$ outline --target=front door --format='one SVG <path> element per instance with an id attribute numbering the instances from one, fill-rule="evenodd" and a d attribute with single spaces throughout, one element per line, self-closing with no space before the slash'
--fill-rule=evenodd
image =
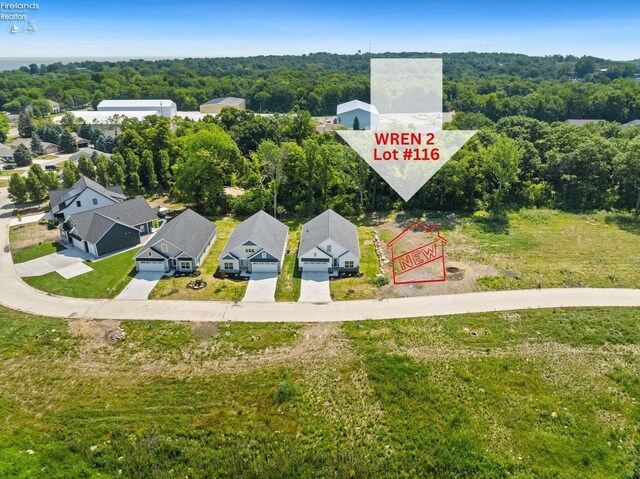
<path id="1" fill-rule="evenodd" d="M 241 259 L 240 262 L 240 269 L 243 270 L 248 268 L 249 261 L 246 259 Z"/>

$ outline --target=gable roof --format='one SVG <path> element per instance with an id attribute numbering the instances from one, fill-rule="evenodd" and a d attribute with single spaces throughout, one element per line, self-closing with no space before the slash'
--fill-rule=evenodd
<path id="1" fill-rule="evenodd" d="M 337 105 L 337 114 L 339 115 L 346 112 L 354 110 L 359 109 L 369 112 L 369 113 L 378 114 L 378 110 L 375 106 L 365 102 L 358 100 L 354 100 Z"/>
<path id="2" fill-rule="evenodd" d="M 119 186 L 115 186 L 106 188 L 98 183 L 82 175 L 71 188 L 67 189 L 53 190 L 49 191 L 49 197 L 52 209 L 55 212 L 59 211 L 59 205 L 76 197 L 86 189 L 88 188 L 103 196 L 108 198 L 115 202 L 120 202 L 126 199 L 121 187 Z"/>
<path id="3" fill-rule="evenodd" d="M 203 104 L 206 105 L 221 104 L 231 106 L 239 106 L 246 100 L 242 98 L 227 96 L 229 97 L 225 97 L 215 98 Z"/>
<path id="4" fill-rule="evenodd" d="M 13 153 L 14 153 L 13 149 L 10 148 L 5 146 L 6 145 L 0 145 L 0 157 L 7 157 L 5 158 L 13 157 Z"/>
<path id="5" fill-rule="evenodd" d="M 158 218 L 144 198 L 135 198 L 123 202 L 72 215 L 65 223 L 67 229 L 84 240 L 93 243 L 97 242 L 112 225 L 117 223 L 134 228 L 142 224 L 150 222 Z"/>
<path id="6" fill-rule="evenodd" d="M 314 248 L 316 246 L 329 239 L 342 246 L 355 254 L 359 257 L 360 255 L 357 230 L 356 226 L 334 211 L 329 209 L 324 212 L 303 225 L 301 235 L 298 257 Z"/>
<path id="7" fill-rule="evenodd" d="M 183 252 L 193 258 L 198 258 L 217 231 L 217 226 L 202 216 L 190 209 L 187 209 L 175 218 L 169 221 L 164 225 L 160 229 L 140 252 L 136 256 L 148 255 L 149 250 L 153 249 L 157 251 L 156 246 L 161 242 L 165 241 L 180 249 Z"/>
<path id="8" fill-rule="evenodd" d="M 11 147 L 11 148 L 16 149 L 19 145 L 23 145 L 29 149 L 30 149 L 32 140 L 31 138 L 17 138 L 12 142 Z M 54 146 L 57 147 L 58 145 L 51 143 L 43 141 L 41 141 L 42 148 L 44 149 L 50 146 Z"/>
<path id="9" fill-rule="evenodd" d="M 234 230 L 221 253 L 220 258 L 222 258 L 238 247 L 250 241 L 263 248 L 268 253 L 282 261 L 288 233 L 288 227 L 265 212 L 261 210 L 237 226 Z"/>

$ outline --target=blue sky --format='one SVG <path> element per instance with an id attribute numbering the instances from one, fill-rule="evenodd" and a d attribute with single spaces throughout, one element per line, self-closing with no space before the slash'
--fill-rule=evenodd
<path id="1" fill-rule="evenodd" d="M 297 54 L 321 51 L 348 53 L 368 50 L 370 42 L 373 52 L 396 51 L 504 51 L 538 55 L 559 54 L 591 55 L 614 59 L 640 59 L 640 3 L 625 0 L 607 3 L 589 0 L 568 2 L 541 0 L 535 3 L 496 1 L 492 2 L 462 1 L 454 2 L 404 1 L 388 2 L 351 0 L 306 2 L 241 0 L 235 1 L 144 0 L 112 1 L 37 0 L 41 8 L 31 14 L 39 29 L 35 35 L 0 33 L 0 57 L 167 57 L 238 56 L 268 54 Z M 1 21 L 0 26 L 7 33 L 12 22 Z"/>

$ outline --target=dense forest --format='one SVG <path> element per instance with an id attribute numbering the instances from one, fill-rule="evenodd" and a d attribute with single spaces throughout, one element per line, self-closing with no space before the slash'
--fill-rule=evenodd
<path id="1" fill-rule="evenodd" d="M 494 121 L 504 116 L 523 115 L 545 121 L 560 121 L 570 118 L 596 118 L 624 122 L 640 117 L 640 85 L 634 78 L 640 71 L 640 66 L 632 62 L 616 62 L 590 57 L 559 56 L 533 57 L 518 54 L 482 53 L 427 54 L 423 53 L 341 55 L 324 53 L 300 56 L 267 56 L 263 57 L 111 62 L 85 62 L 69 64 L 33 65 L 18 70 L 0 73 L 0 104 L 4 110 L 16 113 L 35 102 L 37 110 L 47 114 L 45 99 L 57 101 L 67 110 L 95 104 L 106 98 L 170 98 L 176 102 L 180 110 L 191 111 L 212 98 L 229 95 L 247 98 L 247 107 L 257 112 L 288 112 L 296 108 L 309 111 L 313 115 L 335 114 L 336 104 L 358 98 L 366 102 L 369 98 L 369 62 L 371 58 L 400 57 L 443 58 L 445 82 L 445 110 L 480 112 Z"/>
<path id="2" fill-rule="evenodd" d="M 319 55 L 166 61 L 90 62 L 68 65 L 37 66 L 0 74 L 0 99 L 9 110 L 18 111 L 45 98 L 59 101 L 67 108 L 108 98 L 172 98 L 183 109 L 193 109 L 212 96 L 237 95 L 246 97 L 252 109 L 287 113 L 264 116 L 230 109 L 200 122 L 152 117 L 143 121 L 125 120 L 118 138 L 105 138 L 101 131 L 67 117 L 57 126 L 47 117 L 22 119 L 26 127 L 44 141 L 66 138 L 71 130 L 93 141 L 101 151 L 114 153 L 109 159 L 103 155 L 64 165 L 62 180 L 67 187 L 82 173 L 106 184 L 122 184 L 129 193 L 164 191 L 205 213 L 246 215 L 263 208 L 281 216 L 308 216 L 330 207 L 347 215 L 402 208 L 503 212 L 506 208 L 551 207 L 573 210 L 615 209 L 640 211 L 640 127 L 621 127 L 620 123 L 640 117 L 640 84 L 634 77 L 640 68 L 632 63 L 611 62 L 589 57 L 528 57 L 518 54 L 444 54 L 446 107 L 457 111 L 448 129 L 478 129 L 479 133 L 406 204 L 335 133 L 315 134 L 312 115 L 333 112 L 340 101 L 367 97 L 369 55 Z M 26 178 L 12 177 L 12 196 L 39 200 L 57 180 L 37 169 Z M 580 127 L 561 123 L 565 118 L 591 118 L 611 120 Z M 242 187 L 246 193 L 238 198 L 225 195 L 224 186 Z"/>

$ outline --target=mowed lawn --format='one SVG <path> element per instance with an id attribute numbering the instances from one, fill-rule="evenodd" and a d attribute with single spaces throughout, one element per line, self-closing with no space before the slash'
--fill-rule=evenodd
<path id="1" fill-rule="evenodd" d="M 157 478 L 437 478 L 635 478 L 640 470 L 640 328 L 640 311 L 628 308 L 534 310 L 401 320 L 356 322 L 345 324 L 230 324 L 127 321 L 121 323 L 34 317 L 0 308 L 0 412 L 0 477 L 43 479 L 96 477 Z M 114 343 L 104 340 L 105 332 L 120 326 L 128 333 L 125 339 Z"/>
<path id="2" fill-rule="evenodd" d="M 243 298 L 247 285 L 247 280 L 225 279 L 214 278 L 214 274 L 219 268 L 219 256 L 233 230 L 240 222 L 230 217 L 226 217 L 215 221 L 217 228 L 217 238 L 210 250 L 208 255 L 198 269 L 202 272 L 201 278 L 207 282 L 207 286 L 200 290 L 194 290 L 187 288 L 186 284 L 194 280 L 190 277 L 172 278 L 161 279 L 149 295 L 149 299 L 196 300 L 212 300 L 239 301 Z"/>
<path id="3" fill-rule="evenodd" d="M 451 259 L 471 260 L 494 266 L 500 274 L 496 277 L 480 280 L 478 289 L 504 290 L 511 289 L 566 287 L 640 287 L 640 222 L 624 217 L 604 213 L 590 214 L 572 214 L 549 210 L 524 210 L 510 215 L 507 227 L 496 227 L 478 220 L 465 220 L 454 228 L 443 233 L 455 250 L 456 243 L 464 245 L 452 254 Z"/>
<path id="4" fill-rule="evenodd" d="M 13 260 L 15 264 L 24 262 L 58 252 L 64 249 L 64 246 L 56 242 L 48 242 L 24 249 L 12 252 Z"/>
<path id="5" fill-rule="evenodd" d="M 67 280 L 56 272 L 49 273 L 41 276 L 22 278 L 26 283 L 37 289 L 58 295 L 82 298 L 112 298 L 118 295 L 136 274 L 133 258 L 140 248 L 136 248 L 93 262 L 84 262 L 94 270 Z"/>
<path id="6" fill-rule="evenodd" d="M 285 223 L 289 228 L 289 233 L 287 246 L 281 272 L 278 277 L 276 288 L 275 297 L 276 301 L 297 301 L 300 295 L 301 278 L 301 274 L 298 270 L 297 256 L 300 238 L 301 227 L 304 222 L 299 220 L 285 221 Z"/>

